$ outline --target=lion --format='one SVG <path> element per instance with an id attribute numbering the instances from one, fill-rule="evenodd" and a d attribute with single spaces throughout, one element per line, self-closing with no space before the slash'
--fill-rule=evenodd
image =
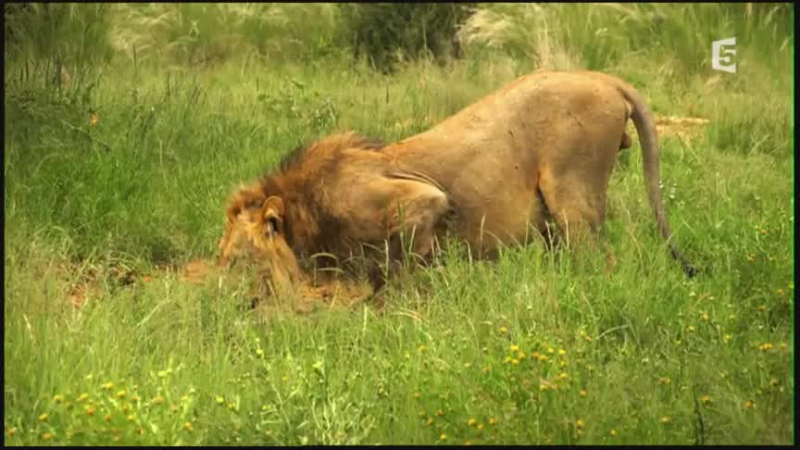
<path id="1" fill-rule="evenodd" d="M 229 220 L 224 238 L 220 242 L 220 255 L 217 266 L 230 266 L 239 261 L 246 265 L 255 265 L 258 282 L 254 293 L 257 297 L 264 293 L 275 296 L 291 295 L 297 284 L 301 281 L 302 275 L 295 255 L 283 238 L 272 238 L 282 232 L 275 219 L 271 219 L 270 215 L 276 208 L 274 202 L 265 203 L 259 208 L 245 207 L 235 213 L 229 210 Z M 254 192 L 243 189 L 231 199 L 231 205 L 245 204 Z"/>
<path id="2" fill-rule="evenodd" d="M 332 135 L 292 152 L 279 167 L 250 186 L 242 187 L 228 201 L 226 230 L 220 242 L 220 264 L 227 264 L 240 223 L 255 223 L 246 229 L 258 235 L 254 238 L 269 257 L 272 269 L 290 282 L 302 278 L 296 261 L 321 252 L 343 261 L 356 254 L 372 254 L 364 249 L 388 249 L 387 259 L 396 262 L 405 248 L 427 261 L 447 233 L 466 243 L 474 256 L 493 259 L 502 245 L 526 245 L 533 234 L 547 235 L 549 221 L 555 221 L 559 240 L 593 243 L 605 216 L 607 189 L 618 151 L 632 145 L 625 126 L 632 118 L 641 144 L 646 187 L 657 225 L 672 254 L 690 278 L 696 271 L 672 241 L 660 190 L 659 149 L 652 111 L 637 90 L 617 77 L 597 72 L 579 71 L 558 72 L 539 71 L 516 79 L 426 131 L 388 145 L 350 132 Z M 385 280 L 373 267 L 370 278 L 375 292 L 384 285 Z M 407 248 L 399 236 L 413 236 Z"/>

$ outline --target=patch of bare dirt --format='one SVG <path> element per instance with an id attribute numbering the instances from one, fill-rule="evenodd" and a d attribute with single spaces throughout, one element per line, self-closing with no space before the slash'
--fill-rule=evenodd
<path id="1" fill-rule="evenodd" d="M 367 283 L 362 283 L 342 277 L 322 276 L 313 281 L 309 280 L 302 283 L 291 298 L 281 299 L 266 295 L 254 288 L 253 294 L 256 301 L 254 305 L 260 314 L 268 314 L 277 310 L 288 311 L 297 314 L 308 314 L 318 311 L 341 310 L 353 307 L 370 297 L 371 289 Z M 124 287 L 138 283 L 149 283 L 167 276 L 176 275 L 180 281 L 195 285 L 201 285 L 211 278 L 220 282 L 231 281 L 243 275 L 238 271 L 228 271 L 218 268 L 214 262 L 199 259 L 195 259 L 181 266 L 157 266 L 149 273 L 139 273 L 119 267 L 114 267 L 106 269 L 107 279 L 119 287 Z M 60 267 L 56 270 L 67 286 L 67 300 L 76 308 L 82 307 L 90 299 L 98 299 L 104 294 L 100 286 L 99 270 L 94 268 Z M 257 280 L 253 280 L 253 286 L 258 286 Z"/>
<path id="2" fill-rule="evenodd" d="M 366 284 L 359 283 L 348 279 L 338 278 L 321 281 L 316 285 L 305 283 L 300 287 L 297 298 L 298 307 L 304 310 L 313 310 L 317 307 L 323 306 L 328 309 L 343 308 L 349 308 L 362 302 L 371 295 L 371 288 Z"/>
<path id="3" fill-rule="evenodd" d="M 212 264 L 206 261 L 199 259 L 191 261 L 181 268 L 180 272 L 180 276 L 182 280 L 192 284 L 201 284 L 210 275 L 216 272 L 216 267 Z"/>
<path id="4" fill-rule="evenodd" d="M 283 300 L 266 294 L 258 289 L 258 280 L 253 280 L 253 288 L 252 293 L 255 299 L 255 305 L 262 313 L 276 308 L 289 309 L 298 314 L 306 314 L 320 310 L 343 309 L 350 308 L 368 298 L 371 293 L 371 288 L 366 284 L 342 277 L 320 276 L 315 281 L 309 280 L 304 281 L 290 298 Z M 210 276 L 219 279 L 241 277 L 242 273 L 238 271 L 227 271 L 218 267 L 213 262 L 197 259 L 175 269 L 166 269 L 178 273 L 180 280 L 193 284 L 204 284 Z"/>

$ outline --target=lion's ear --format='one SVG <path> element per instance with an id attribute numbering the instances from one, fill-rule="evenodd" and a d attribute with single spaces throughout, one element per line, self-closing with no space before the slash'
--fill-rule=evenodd
<path id="1" fill-rule="evenodd" d="M 262 217 L 265 222 L 269 226 L 270 232 L 276 232 L 281 233 L 283 228 L 284 204 L 281 198 L 276 196 L 271 196 L 265 200 L 262 207 Z"/>
<path id="2" fill-rule="evenodd" d="M 271 196 L 265 200 L 263 204 L 262 210 L 265 217 L 270 216 L 275 217 L 282 218 L 284 214 L 284 204 L 281 198 L 276 196 Z"/>

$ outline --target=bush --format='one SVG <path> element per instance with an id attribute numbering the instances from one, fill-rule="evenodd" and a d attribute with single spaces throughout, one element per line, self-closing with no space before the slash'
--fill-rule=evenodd
<path id="1" fill-rule="evenodd" d="M 460 48 L 455 36 L 459 24 L 466 20 L 470 12 L 466 5 L 447 3 L 418 3 L 408 4 L 374 3 L 372 4 L 341 4 L 344 38 L 353 49 L 356 56 L 366 56 L 373 68 L 386 72 L 394 71 L 397 63 L 405 59 L 416 59 L 420 57 L 431 57 L 440 62 L 444 61 L 449 57 L 460 57 Z"/>

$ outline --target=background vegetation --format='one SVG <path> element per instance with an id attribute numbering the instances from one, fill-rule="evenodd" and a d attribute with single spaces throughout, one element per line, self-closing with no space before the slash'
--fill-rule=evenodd
<path id="1" fill-rule="evenodd" d="M 183 4 L 5 4 L 4 267 L 4 427 L 6 444 L 330 444 L 533 443 L 787 444 L 793 441 L 793 176 L 792 109 L 793 6 L 791 4 L 491 4 L 487 5 Z M 600 260 L 563 258 L 534 247 L 507 250 L 496 265 L 471 262 L 456 250 L 447 255 L 446 267 L 412 271 L 390 287 L 385 311 L 368 306 L 325 308 L 303 316 L 279 309 L 266 318 L 241 307 L 247 300 L 245 287 L 212 279 L 198 286 L 186 283 L 175 272 L 154 276 L 155 269 L 213 257 L 223 223 L 223 204 L 232 189 L 271 168 L 291 148 L 334 131 L 352 129 L 391 141 L 420 132 L 517 76 L 539 68 L 587 68 L 619 75 L 643 91 L 658 116 L 702 117 L 706 126 L 662 132 L 662 178 L 669 217 L 681 248 L 708 272 L 688 281 L 668 258 L 646 202 L 638 145 L 622 154 L 610 186 L 607 236 L 619 262 L 609 274 Z M 711 40 L 737 37 L 736 75 L 710 69 Z"/>

